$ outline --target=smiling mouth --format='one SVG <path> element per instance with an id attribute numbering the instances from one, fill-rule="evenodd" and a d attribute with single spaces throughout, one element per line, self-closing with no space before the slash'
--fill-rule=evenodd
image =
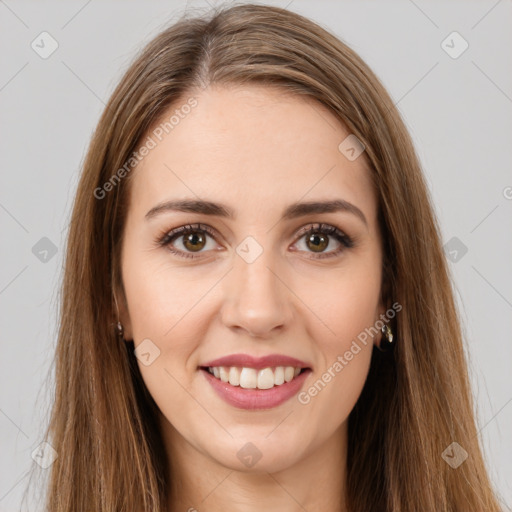
<path id="1" fill-rule="evenodd" d="M 288 366 L 281 366 L 258 369 L 247 367 L 233 367 L 218 366 L 216 367 L 200 367 L 200 369 L 209 373 L 219 380 L 232 386 L 247 389 L 254 389 L 265 390 L 280 386 L 293 380 L 302 373 L 312 371 L 308 368 Z"/>

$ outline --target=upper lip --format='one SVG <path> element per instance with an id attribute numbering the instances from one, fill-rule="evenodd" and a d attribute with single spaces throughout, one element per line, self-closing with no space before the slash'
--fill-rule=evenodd
<path id="1" fill-rule="evenodd" d="M 244 367 L 257 369 L 261 369 L 270 367 L 287 366 L 306 368 L 311 368 L 308 364 L 295 358 L 283 355 L 276 354 L 272 354 L 261 357 L 256 357 L 246 354 L 233 354 L 228 356 L 223 357 L 213 360 L 207 362 L 202 365 L 204 367 Z"/>

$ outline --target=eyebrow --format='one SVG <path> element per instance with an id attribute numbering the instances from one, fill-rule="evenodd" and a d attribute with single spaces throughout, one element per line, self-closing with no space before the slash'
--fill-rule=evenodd
<path id="1" fill-rule="evenodd" d="M 164 212 L 172 211 L 194 213 L 213 216 L 217 216 L 231 219 L 235 219 L 235 212 L 226 205 L 204 200 L 182 199 L 184 200 L 173 200 L 162 202 L 154 207 L 146 213 L 145 218 L 148 220 Z M 324 201 L 298 202 L 290 205 L 285 209 L 282 215 L 282 220 L 289 220 L 303 216 L 314 214 L 342 212 L 350 213 L 358 217 L 367 227 L 368 225 L 366 218 L 361 210 L 351 203 L 341 199 Z"/>

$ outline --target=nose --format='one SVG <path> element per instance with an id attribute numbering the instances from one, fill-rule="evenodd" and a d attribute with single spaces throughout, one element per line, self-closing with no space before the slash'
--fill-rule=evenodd
<path id="1" fill-rule="evenodd" d="M 236 254 L 233 267 L 226 277 L 224 285 L 224 297 L 221 314 L 223 324 L 230 329 L 244 331 L 253 337 L 268 338 L 285 329 L 290 325 L 293 318 L 293 307 L 292 302 L 293 294 L 286 285 L 286 279 L 280 273 L 270 251 L 265 251 L 255 260 L 250 264 Z"/>

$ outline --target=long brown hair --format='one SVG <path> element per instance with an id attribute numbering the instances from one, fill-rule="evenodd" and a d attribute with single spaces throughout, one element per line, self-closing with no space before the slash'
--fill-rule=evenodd
<path id="1" fill-rule="evenodd" d="M 433 207 L 411 139 L 389 95 L 362 59 L 331 33 L 302 16 L 277 7 L 243 4 L 195 17 L 186 15 L 152 40 L 132 64 L 113 93 L 95 131 L 84 165 L 74 204 L 67 243 L 55 364 L 55 397 L 46 438 L 59 455 L 50 468 L 46 505 L 50 512 L 89 511 L 141 511 L 164 512 L 170 475 L 162 439 L 156 420 L 156 405 L 143 383 L 133 352 L 133 344 L 120 342 L 112 326 L 118 315 L 114 295 L 125 300 L 119 268 L 124 221 L 128 205 L 130 170 L 126 165 L 149 131 L 174 102 L 210 85 L 266 84 L 295 95 L 310 98 L 329 108 L 346 128 L 365 144 L 365 153 L 377 191 L 384 255 L 382 293 L 386 303 L 397 302 L 403 306 L 394 326 L 397 344 L 390 356 L 374 351 L 367 382 L 349 420 L 346 500 L 351 511 L 398 512 L 499 511 L 498 502 L 488 477 L 479 445 L 460 324 Z M 441 455 L 455 441 L 469 454 L 466 460 L 454 470 Z M 115 173 L 125 166 L 125 173 Z"/>

